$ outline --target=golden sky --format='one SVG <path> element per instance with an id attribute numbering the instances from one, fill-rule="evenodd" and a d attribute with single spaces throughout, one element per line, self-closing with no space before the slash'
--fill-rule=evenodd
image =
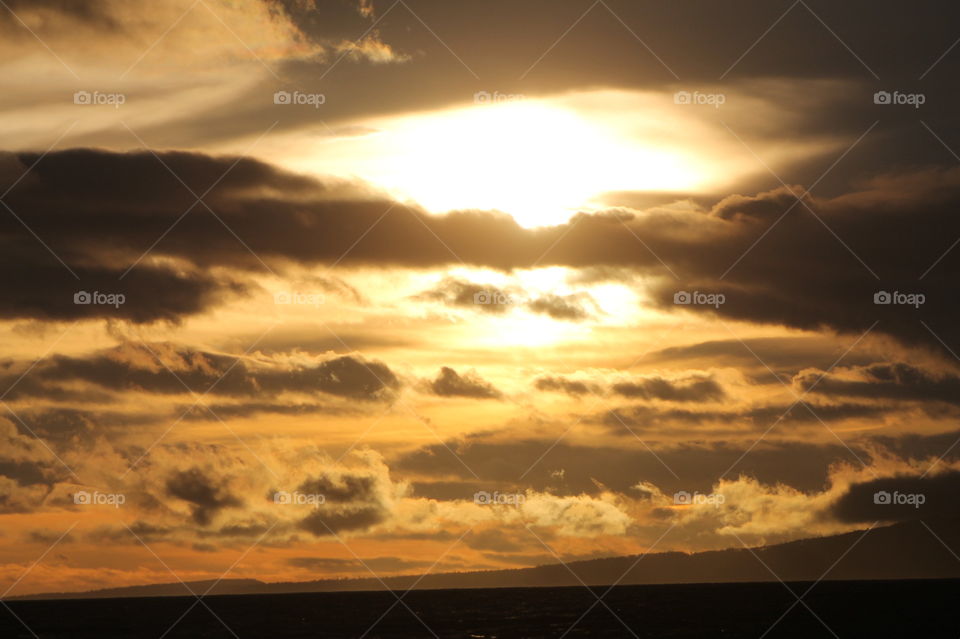
<path id="1" fill-rule="evenodd" d="M 234 576 L 283 581 L 515 567 L 656 550 L 693 551 L 763 544 L 857 530 L 885 517 L 840 507 L 852 487 L 892 477 L 934 478 L 960 471 L 956 295 L 960 143 L 952 123 L 957 55 L 945 55 L 954 36 L 935 12 L 880 10 L 874 29 L 838 8 L 749 3 L 749 12 L 711 5 L 645 12 L 638 3 L 247 0 L 170 0 L 154 3 L 9 1 L 0 11 L 3 93 L 0 97 L 0 237 L 4 275 L 0 288 L 0 587 L 11 595 Z M 909 53 L 890 50 L 883 24 L 926 34 Z"/>

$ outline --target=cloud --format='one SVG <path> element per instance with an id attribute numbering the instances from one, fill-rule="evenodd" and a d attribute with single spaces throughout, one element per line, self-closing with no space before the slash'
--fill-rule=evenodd
<path id="1" fill-rule="evenodd" d="M 583 537 L 624 534 L 632 521 L 631 517 L 627 513 L 620 497 L 609 492 L 602 492 L 596 497 L 583 495 L 562 497 L 547 494 L 529 493 L 526 500 L 521 507 L 525 516 L 530 517 L 531 525 L 555 528 L 560 535 Z"/>
<path id="2" fill-rule="evenodd" d="M 598 309 L 597 304 L 589 294 L 584 292 L 562 295 L 547 293 L 531 296 L 517 286 L 504 287 L 478 283 L 452 277 L 448 277 L 431 289 L 418 294 L 414 299 L 442 302 L 450 306 L 468 308 L 487 313 L 499 315 L 506 313 L 514 308 L 522 308 L 533 313 L 545 315 L 559 321 L 581 321 L 591 318 Z"/>
<path id="3" fill-rule="evenodd" d="M 703 435 L 708 434 L 716 424 L 748 427 L 757 431 L 763 431 L 774 425 L 785 427 L 831 423 L 848 419 L 879 418 L 890 411 L 886 407 L 863 404 L 835 404 L 819 405 L 805 402 L 777 405 L 755 406 L 738 409 L 696 410 L 677 408 L 660 408 L 648 406 L 634 406 L 615 408 L 594 417 L 593 420 L 606 425 L 611 432 L 625 436 L 633 436 L 630 431 L 637 433 L 659 433 L 663 428 L 682 424 L 695 427 L 703 427 Z"/>
<path id="4" fill-rule="evenodd" d="M 561 392 L 573 396 L 578 396 L 593 392 L 598 394 L 603 391 L 600 387 L 586 381 L 576 380 L 561 376 L 545 376 L 537 378 L 534 382 L 534 387 L 541 391 L 552 392 Z"/>
<path id="5" fill-rule="evenodd" d="M 366 62 L 377 64 L 409 62 L 411 56 L 397 51 L 391 45 L 384 42 L 378 29 L 374 28 L 378 21 L 377 10 L 373 2 L 366 0 L 352 0 L 345 2 L 326 2 L 311 0 L 279 0 L 285 12 L 302 33 L 322 48 L 324 58 L 329 62 L 342 58 L 358 62 Z"/>
<path id="6" fill-rule="evenodd" d="M 0 284 L 0 293 L 8 302 L 0 307 L 0 319 L 30 318 L 45 321 L 60 321 L 97 319 L 126 320 L 139 324 L 161 321 L 178 322 L 185 316 L 196 315 L 249 292 L 249 288 L 227 276 L 218 277 L 193 270 L 176 270 L 164 267 L 143 266 L 122 279 L 124 269 L 73 266 L 73 275 L 57 263 L 54 257 L 40 253 L 44 248 L 38 243 L 10 249 L 0 263 L 9 272 L 19 272 L 30 276 L 5 278 Z"/>
<path id="7" fill-rule="evenodd" d="M 474 483 L 475 478 L 450 451 L 454 451 L 480 479 L 476 486 L 489 491 L 493 485 L 502 492 L 516 492 L 529 488 L 562 496 L 585 494 L 596 496 L 605 489 L 627 495 L 639 481 L 649 481 L 671 493 L 681 489 L 707 491 L 723 473 L 753 477 L 765 484 L 784 484 L 802 491 L 820 490 L 827 481 L 831 465 L 841 462 L 860 464 L 844 446 L 838 443 L 819 444 L 773 438 L 775 434 L 751 448 L 757 434 L 751 431 L 751 438 L 744 441 L 715 440 L 695 443 L 686 437 L 672 444 L 662 435 L 644 440 L 651 447 L 604 444 L 588 445 L 563 441 L 556 443 L 556 438 L 524 438 L 508 441 L 494 441 L 479 435 L 427 446 L 399 455 L 391 465 L 397 472 L 447 482 L 452 478 Z M 477 488 L 470 483 L 455 483 L 429 494 L 430 498 L 440 500 L 471 499 Z M 872 458 L 868 446 L 869 440 L 846 442 L 868 464 Z M 528 473 L 520 484 L 517 479 L 528 468 Z"/>
<path id="8" fill-rule="evenodd" d="M 775 372 L 788 371 L 798 371 L 803 368 L 814 367 L 825 370 L 834 365 L 846 347 L 838 344 L 837 340 L 830 335 L 771 337 L 721 340 L 715 340 L 668 347 L 650 353 L 642 361 L 657 364 L 663 363 L 710 366 L 736 366 L 742 370 L 753 368 L 758 369 L 767 382 L 777 383 L 765 366 L 771 367 Z M 871 363 L 870 355 L 859 348 L 844 355 L 843 362 L 848 364 Z"/>
<path id="9" fill-rule="evenodd" d="M 932 401 L 956 404 L 960 403 L 960 376 L 949 373 L 938 374 L 903 362 L 890 363 L 875 363 L 868 366 L 847 368 L 841 371 L 834 370 L 825 375 L 822 371 L 806 371 L 798 375 L 793 381 L 804 391 L 812 387 L 812 392 L 824 395 L 924 402 Z"/>
<path id="10" fill-rule="evenodd" d="M 848 522 L 900 521 L 955 517 L 960 506 L 960 471 L 948 470 L 940 473 L 925 476 L 913 475 L 900 475 L 851 484 L 847 492 L 838 499 L 831 509 L 831 514 L 841 521 Z"/>
<path id="11" fill-rule="evenodd" d="M 359 506 L 354 508 L 337 510 L 328 512 L 329 508 L 315 512 L 304 518 L 300 523 L 300 527 L 316 536 L 330 536 L 343 531 L 364 531 L 386 520 L 386 513 L 375 506 Z"/>
<path id="12" fill-rule="evenodd" d="M 347 414 L 351 412 L 348 408 L 329 406 L 321 404 L 300 403 L 292 404 L 286 401 L 275 402 L 248 402 L 207 404 L 209 410 L 205 407 L 178 407 L 177 412 L 183 414 L 189 408 L 185 415 L 184 419 L 191 420 L 209 420 L 241 418 L 248 418 L 260 415 L 306 416 L 319 414 L 330 415 L 340 415 Z"/>
<path id="13" fill-rule="evenodd" d="M 345 468 L 330 467 L 313 476 L 308 477 L 297 487 L 299 492 L 309 495 L 324 495 L 323 503 L 316 506 L 309 514 L 298 521 L 298 527 L 320 537 L 329 536 L 343 532 L 365 531 L 385 522 L 395 514 L 398 500 L 406 490 L 406 485 L 395 485 L 390 476 L 390 470 L 380 457 L 372 453 L 366 453 L 361 457 L 365 462 L 363 467 Z"/>
<path id="14" fill-rule="evenodd" d="M 276 10 L 277 4 L 264 0 L 240 0 L 233 2 L 210 0 L 203 6 L 194 7 L 189 0 L 175 0 L 146 7 L 133 7 L 120 0 L 90 0 L 80 3 L 61 0 L 10 0 L 9 6 L 14 15 L 6 11 L 0 17 L 0 26 L 5 32 L 4 55 L 19 57 L 26 53 L 12 45 L 29 40 L 32 31 L 72 66 L 94 68 L 117 66 L 121 73 L 139 57 L 138 65 L 150 70 L 177 68 L 194 72 L 187 64 L 189 60 L 184 50 L 190 45 L 190 55 L 202 55 L 208 62 L 207 68 L 229 68 L 230 63 L 255 62 L 257 57 L 272 61 L 307 58 L 322 53 L 322 48 L 308 43 L 303 33 L 285 12 Z M 21 20 L 32 30 L 22 29 Z M 108 57 L 112 48 L 114 59 Z"/>
<path id="15" fill-rule="evenodd" d="M 192 518 L 198 525 L 205 526 L 209 524 L 214 516 L 224 508 L 233 508 L 242 506 L 242 501 L 235 496 L 230 494 L 223 483 L 216 481 L 199 468 L 192 468 L 187 470 L 174 473 L 166 482 L 167 495 L 189 502 L 192 506 Z"/>
<path id="16" fill-rule="evenodd" d="M 589 294 L 581 293 L 565 296 L 550 294 L 544 295 L 530 301 L 527 305 L 528 310 L 538 313 L 545 314 L 556 320 L 581 321 L 593 316 L 587 308 L 592 302 L 595 309 L 596 306 Z"/>
<path id="17" fill-rule="evenodd" d="M 801 206 L 783 189 L 721 200 L 710 212 L 651 212 L 583 215 L 564 226 L 522 230 L 510 217 L 494 213 L 458 212 L 436 217 L 398 203 L 375 225 L 392 203 L 355 187 L 323 183 L 286 173 L 252 160 L 242 160 L 207 199 L 211 207 L 260 259 L 280 265 L 291 260 L 310 265 L 343 256 L 342 265 L 440 266 L 456 261 L 502 269 L 542 265 L 629 267 L 652 276 L 650 295 L 663 310 L 699 313 L 808 330 L 830 329 L 859 335 L 872 326 L 907 343 L 930 345 L 932 337 L 917 320 L 922 319 L 948 343 L 956 341 L 951 316 L 952 285 L 960 256 L 947 255 L 921 282 L 917 279 L 948 246 L 941 238 L 960 233 L 948 212 L 960 201 L 960 170 L 920 172 L 910 176 L 878 178 L 856 191 L 832 198 L 805 197 Z M 31 226 L 67 264 L 91 263 L 119 269 L 132 263 L 191 205 L 191 195 L 151 155 L 79 151 L 49 153 L 7 198 L 13 209 L 32 220 Z M 262 269 L 262 265 L 212 215 L 186 215 L 151 254 L 184 261 L 196 268 Z M 231 159 L 173 152 L 162 159 L 193 188 L 201 190 L 230 166 Z M 182 297 L 132 302 L 120 314 L 140 319 L 197 311 L 202 306 L 188 290 Z M 65 283 L 43 302 L 10 306 L 9 316 L 52 315 L 69 316 L 77 314 Z M 724 294 L 727 302 L 718 306 L 674 305 L 674 293 L 680 288 Z M 884 290 L 925 295 L 921 307 L 874 304 L 874 293 Z M 4 219 L 16 260 L 36 241 L 13 218 Z M 445 299 L 459 305 L 470 304 L 481 286 L 448 281 Z M 537 306 L 540 312 L 571 316 L 569 299 L 560 308 L 551 297 Z M 666 277 L 656 254 L 680 274 L 681 282 Z M 919 250 L 889 253 L 888 247 L 906 242 Z M 880 281 L 858 261 L 884 267 Z M 759 243 L 749 248 L 789 207 L 793 207 Z M 644 238 L 651 251 L 637 251 L 636 235 Z M 504 312 L 497 304 L 476 304 L 488 312 Z M 119 188 L 95 178 L 110 173 Z M 824 228 L 824 223 L 848 243 L 846 247 Z M 357 234 L 368 230 L 363 242 L 356 244 Z M 22 154 L 26 165 L 39 158 Z M 119 214 L 128 205 L 137 213 Z M 70 201 L 68 213 L 60 203 Z"/>
<path id="18" fill-rule="evenodd" d="M 111 392 L 143 392 L 164 395 L 188 394 L 192 392 L 240 398 L 272 398 L 284 393 L 298 393 L 311 396 L 321 393 L 351 399 L 370 401 L 386 400 L 400 385 L 400 380 L 386 364 L 352 355 L 331 358 L 278 356 L 272 357 L 237 356 L 194 349 L 170 343 L 125 344 L 84 356 L 53 355 L 32 366 L 31 375 L 9 393 L 12 399 L 31 396 L 57 398 L 61 388 L 75 382 L 81 382 Z M 0 376 L 0 383 L 12 384 L 29 364 L 19 361 L 6 375 Z M 276 412 L 305 410 L 287 404 Z M 243 412 L 242 407 L 236 405 L 225 412 Z M 250 414 L 256 412 L 258 405 L 254 403 L 247 407 Z M 82 392 L 73 399 L 83 401 Z"/>
<path id="19" fill-rule="evenodd" d="M 684 380 L 671 380 L 655 377 L 633 382 L 623 382 L 612 385 L 612 391 L 617 394 L 629 398 L 656 399 L 668 401 L 691 402 L 699 402 L 718 401 L 726 397 L 723 389 L 714 379 L 706 377 L 697 377 Z"/>
<path id="20" fill-rule="evenodd" d="M 498 399 L 502 397 L 502 393 L 483 379 L 474 371 L 470 371 L 461 376 L 455 370 L 449 367 L 442 367 L 438 376 L 430 384 L 431 391 L 437 395 L 447 397 L 466 397 L 478 399 Z"/>
<path id="21" fill-rule="evenodd" d="M 696 374 L 691 376 L 668 379 L 660 376 L 626 377 L 619 375 L 610 381 L 601 375 L 594 375 L 592 379 L 572 378 L 561 376 L 543 376 L 536 379 L 533 385 L 539 390 L 549 392 L 560 392 L 573 396 L 584 395 L 588 393 L 601 394 L 613 394 L 632 399 L 657 400 L 680 402 L 702 402 L 719 401 L 726 396 L 724 389 L 716 380 L 707 375 Z"/>

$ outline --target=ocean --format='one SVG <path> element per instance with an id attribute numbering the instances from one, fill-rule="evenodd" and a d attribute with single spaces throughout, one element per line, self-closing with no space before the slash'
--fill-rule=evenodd
<path id="1" fill-rule="evenodd" d="M 420 590 L 407 593 L 369 592 L 209 596 L 200 603 L 192 597 L 28 601 L 6 600 L 7 609 L 0 608 L 0 637 L 53 639 L 172 638 L 339 638 L 402 639 L 416 637 L 471 639 L 532 639 L 566 637 L 666 637 L 670 638 L 813 637 L 960 637 L 960 580 L 820 582 L 800 602 L 782 583 L 616 586 L 597 603 L 607 588 L 515 588 L 472 590 Z M 812 584 L 791 582 L 790 589 L 800 597 Z"/>

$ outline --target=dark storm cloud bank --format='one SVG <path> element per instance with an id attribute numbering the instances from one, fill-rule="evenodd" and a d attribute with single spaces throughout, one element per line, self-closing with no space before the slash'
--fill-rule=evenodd
<path id="1" fill-rule="evenodd" d="M 88 384 L 108 394 L 76 392 L 65 398 L 75 401 L 99 401 L 110 398 L 109 392 L 142 392 L 166 395 L 197 393 L 244 399 L 246 403 L 225 405 L 225 413 L 235 416 L 248 416 L 271 408 L 263 402 L 250 402 L 250 398 L 272 398 L 284 393 L 316 394 L 323 393 L 344 398 L 369 401 L 389 399 L 391 392 L 400 387 L 400 381 L 388 366 L 380 362 L 347 355 L 308 364 L 291 364 L 278 359 L 242 357 L 155 343 L 151 347 L 129 344 L 83 357 L 57 355 L 46 358 L 35 365 L 28 376 L 9 393 L 7 400 L 32 398 L 62 399 L 62 388 L 77 382 Z M 332 409 L 310 404 L 289 404 L 285 407 L 272 408 L 273 412 L 298 414 Z M 0 385 L 10 386 L 20 377 L 22 365 L 10 368 L 0 379 Z M 61 420 L 62 426 L 50 425 L 54 432 L 81 426 L 69 426 Z"/>
<path id="2" fill-rule="evenodd" d="M 326 184 L 283 172 L 254 160 L 241 160 L 205 199 L 217 216 L 199 205 L 183 216 L 195 198 L 157 159 L 147 153 L 115 154 L 90 150 L 49 153 L 5 199 L 28 226 L 69 264 L 121 273 L 162 236 L 151 255 L 177 258 L 189 271 L 209 273 L 215 266 L 262 272 L 261 259 L 280 268 L 289 263 L 430 267 L 460 262 L 502 269 L 554 265 L 627 268 L 650 275 L 655 303 L 665 309 L 813 330 L 827 328 L 857 335 L 872 327 L 910 343 L 931 344 L 933 339 L 921 320 L 949 344 L 960 342 L 960 330 L 954 320 L 954 285 L 960 265 L 960 251 L 948 251 L 960 232 L 960 218 L 952 214 L 960 203 L 960 170 L 935 170 L 877 178 L 857 191 L 832 199 L 797 198 L 784 188 L 751 196 L 729 196 L 704 213 L 653 211 L 640 215 L 625 211 L 579 216 L 564 226 L 522 230 L 508 215 L 469 211 L 434 217 L 342 184 Z M 87 311 L 73 301 L 69 286 L 51 286 L 33 271 L 48 272 L 57 262 L 13 216 L 0 216 L 7 281 L 39 282 L 25 293 L 11 295 L 3 306 L 7 317 L 76 317 Z M 195 192 L 201 193 L 231 166 L 233 159 L 171 152 L 162 158 Z M 151 302 L 120 312 L 158 318 L 202 309 L 206 299 L 198 291 L 150 285 Z M 677 292 L 724 295 L 722 304 L 674 304 Z M 222 293 L 230 287 L 219 280 L 202 291 Z M 18 163 L 29 166 L 37 156 L 20 155 Z M 669 276 L 663 262 L 680 278 Z"/>

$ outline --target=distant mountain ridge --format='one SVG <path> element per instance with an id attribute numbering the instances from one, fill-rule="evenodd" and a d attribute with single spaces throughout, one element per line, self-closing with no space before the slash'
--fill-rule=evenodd
<path id="1" fill-rule="evenodd" d="M 695 553 L 667 552 L 550 564 L 529 568 L 387 577 L 380 580 L 373 578 L 328 579 L 300 582 L 269 583 L 254 579 L 228 579 L 112 588 L 78 593 L 53 593 L 23 596 L 18 599 L 68 599 L 183 596 L 202 595 L 274 594 L 320 592 L 384 590 L 384 584 L 392 590 L 406 590 L 416 584 L 417 589 L 443 589 L 574 586 L 586 584 L 591 586 L 649 584 L 782 581 L 853 580 L 925 579 L 960 578 L 960 561 L 955 553 L 960 552 L 960 519 L 939 519 L 926 522 L 914 521 L 833 536 L 807 539 L 751 549 L 739 548 Z"/>

